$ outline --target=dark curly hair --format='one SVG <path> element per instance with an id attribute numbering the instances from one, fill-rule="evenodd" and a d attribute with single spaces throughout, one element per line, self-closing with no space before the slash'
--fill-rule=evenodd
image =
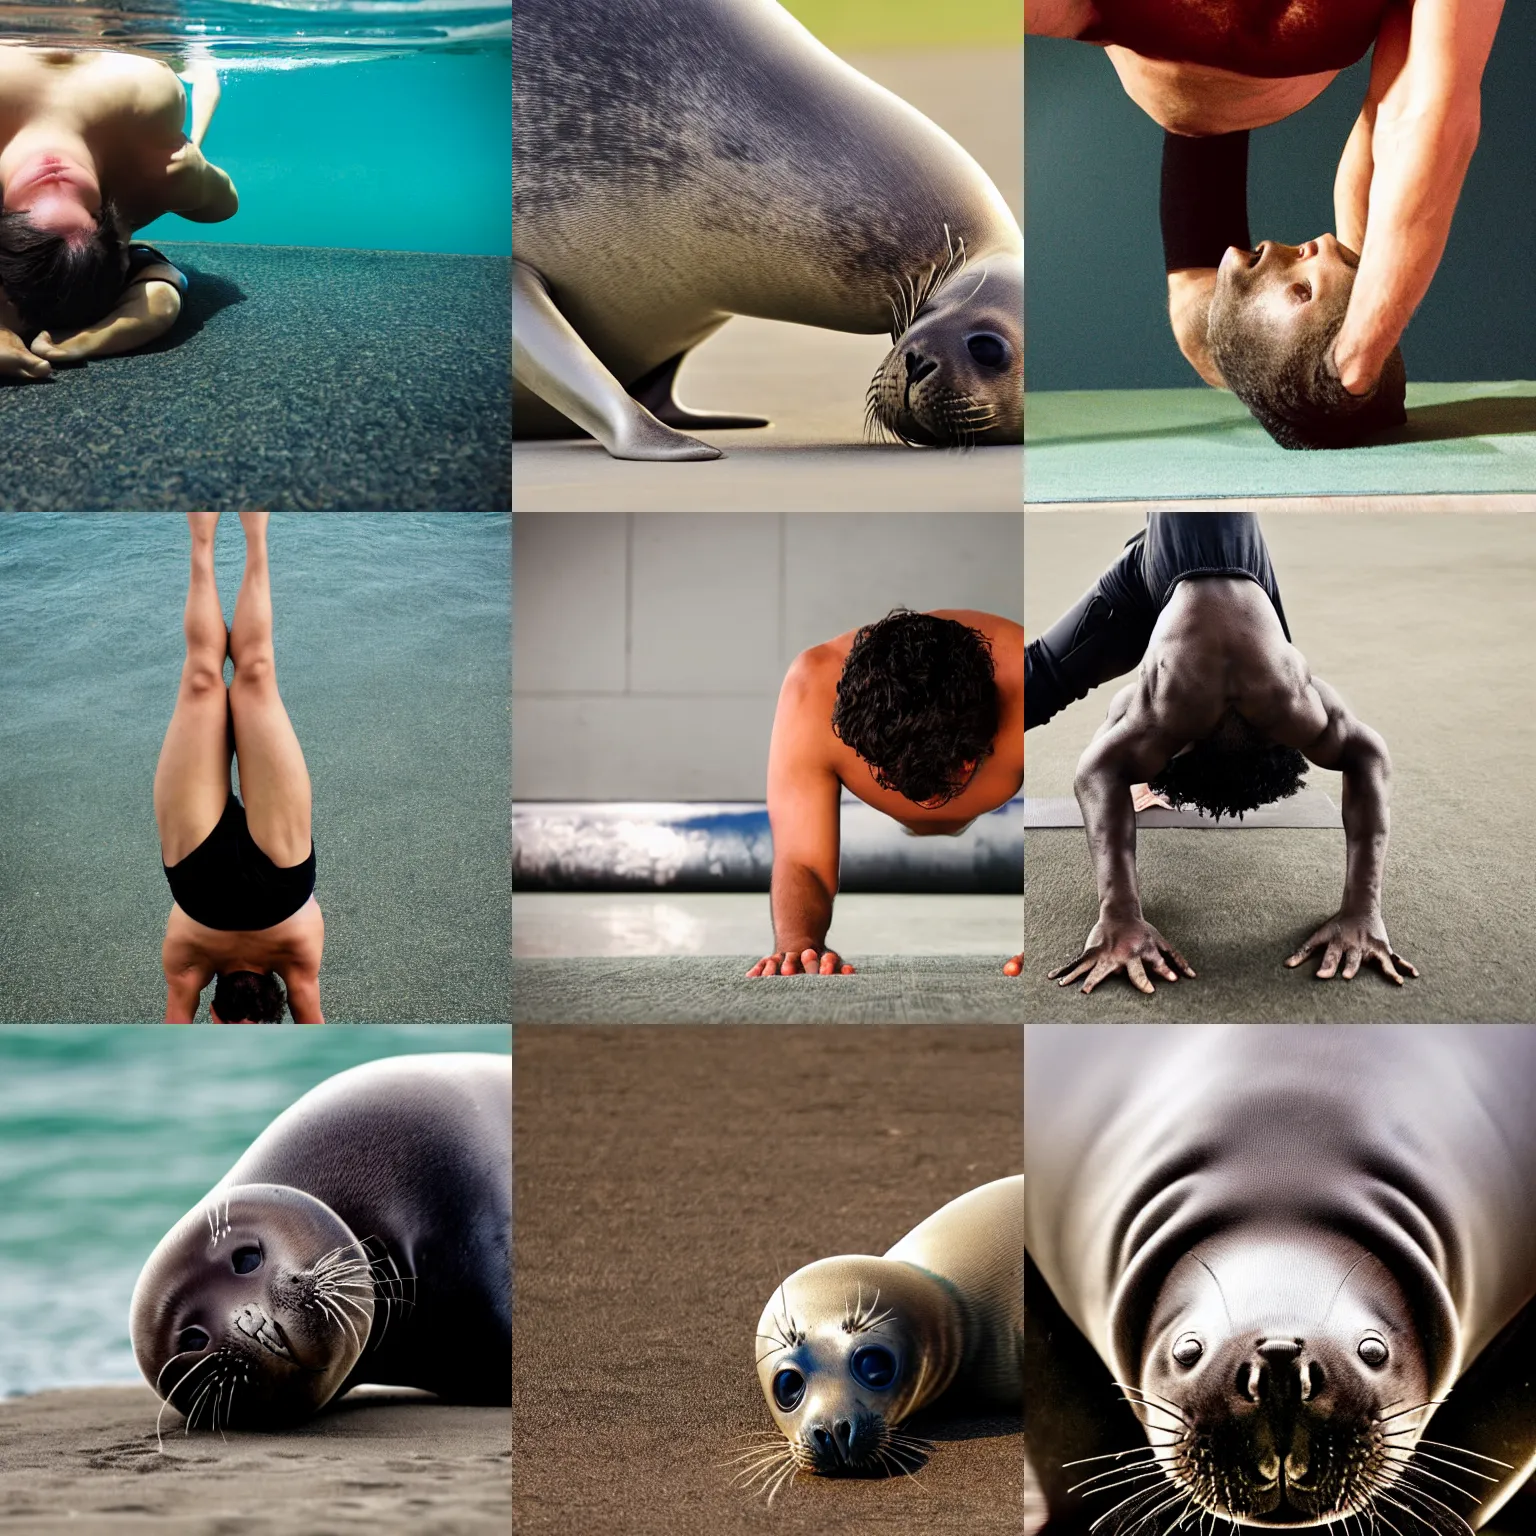
<path id="1" fill-rule="evenodd" d="M 211 1009 L 223 1023 L 249 1022 L 276 1023 L 283 1021 L 286 1006 L 286 996 L 282 983 L 275 972 L 259 973 L 243 970 L 218 974 Z"/>
<path id="2" fill-rule="evenodd" d="M 1228 710 L 1211 736 L 1172 758 L 1148 785 L 1177 807 L 1190 806 L 1218 818 L 1225 816 L 1242 817 L 1247 811 L 1294 795 L 1302 788 L 1309 761 L 1298 750 L 1271 742 L 1233 710 Z"/>
<path id="3" fill-rule="evenodd" d="M 877 784 L 916 803 L 949 801 L 964 790 L 968 768 L 990 756 L 999 725 L 999 705 L 990 643 L 981 632 L 955 621 L 900 608 L 858 631 L 839 678 L 832 721 L 833 732 L 869 765 Z"/>
<path id="4" fill-rule="evenodd" d="M 1359 397 L 1345 389 L 1334 361 L 1334 348 L 1345 318 L 1355 276 L 1352 270 L 1329 294 L 1310 305 L 1307 321 L 1288 343 L 1265 319 L 1241 283 L 1219 284 L 1208 314 L 1208 345 L 1226 384 L 1282 448 L 1324 449 L 1356 446 L 1373 436 L 1405 423 L 1406 372 L 1401 350 L 1394 348 L 1374 389 Z"/>
<path id="5" fill-rule="evenodd" d="M 127 248 L 118 235 L 116 205 L 104 200 L 95 231 L 84 240 L 68 238 L 34 227 L 25 211 L 0 212 L 0 284 L 29 332 L 48 330 L 57 336 L 72 332 L 103 318 L 115 307 L 122 293 L 128 260 Z"/>

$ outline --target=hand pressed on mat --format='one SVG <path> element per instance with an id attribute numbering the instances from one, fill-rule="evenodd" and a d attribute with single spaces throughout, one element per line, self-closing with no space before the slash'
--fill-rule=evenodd
<path id="1" fill-rule="evenodd" d="M 807 944 L 804 948 L 788 948 L 765 957 L 756 964 L 747 974 L 749 978 L 766 976 L 854 974 L 856 969 L 850 964 L 844 963 L 838 952 Z"/>
<path id="2" fill-rule="evenodd" d="M 1100 983 L 1123 971 L 1133 986 L 1147 995 L 1156 990 L 1146 973 L 1149 967 L 1165 981 L 1177 982 L 1180 972 L 1193 980 L 1197 973 L 1174 947 L 1139 912 L 1132 917 L 1102 916 L 1087 936 L 1082 954 L 1076 961 L 1048 972 L 1048 977 L 1065 987 L 1087 973 L 1081 992 L 1089 995 Z"/>
<path id="3" fill-rule="evenodd" d="M 1403 973 L 1414 978 L 1419 974 L 1415 967 L 1393 951 L 1379 909 L 1370 909 L 1357 914 L 1344 909 L 1317 929 L 1285 963 L 1290 968 L 1298 967 L 1319 949 L 1324 951 L 1315 979 L 1327 980 L 1340 973 L 1341 959 L 1343 979 L 1351 981 L 1365 963 L 1376 962 L 1385 977 L 1398 986 L 1403 985 Z"/>

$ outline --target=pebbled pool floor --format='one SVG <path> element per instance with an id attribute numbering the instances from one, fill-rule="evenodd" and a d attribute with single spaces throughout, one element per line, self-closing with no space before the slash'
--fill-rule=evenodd
<path id="1" fill-rule="evenodd" d="M 46 383 L 0 383 L 0 510 L 505 510 L 510 506 L 509 262 L 499 257 L 169 242 L 162 249 L 190 278 L 183 311 L 172 331 L 146 351 L 59 369 Z"/>

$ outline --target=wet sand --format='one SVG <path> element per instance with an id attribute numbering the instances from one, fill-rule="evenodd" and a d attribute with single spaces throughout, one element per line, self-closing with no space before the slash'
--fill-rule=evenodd
<path id="1" fill-rule="evenodd" d="M 0 1402 L 0 1529 L 36 1536 L 128 1536 L 132 1533 L 205 1536 L 237 1530 L 260 1536 L 343 1536 L 389 1532 L 443 1536 L 502 1536 L 511 1527 L 510 1418 L 507 1409 L 448 1406 L 416 1393 L 363 1389 L 297 1430 L 280 1434 L 182 1435 L 179 1416 L 166 1412 L 162 1451 L 153 1428 L 159 1401 L 147 1387 L 102 1387 L 49 1392 Z"/>

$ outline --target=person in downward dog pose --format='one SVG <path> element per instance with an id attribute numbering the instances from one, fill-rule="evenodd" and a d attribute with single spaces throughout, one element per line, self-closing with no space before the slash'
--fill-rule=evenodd
<path id="1" fill-rule="evenodd" d="M 167 989 L 166 1022 L 192 1023 L 203 988 L 217 980 L 210 1010 L 215 1022 L 278 1022 L 286 1005 L 295 1022 L 322 1023 L 319 981 L 325 926 L 314 892 L 316 864 L 311 828 L 311 787 L 304 756 L 277 688 L 266 533 L 268 513 L 240 513 L 248 554 L 232 627 L 226 631 L 215 580 L 214 541 L 219 513 L 189 513 L 193 560 L 184 618 L 186 654 L 174 713 L 164 739 L 154 781 L 154 803 L 164 871 L 174 899 L 161 954 Z M 223 673 L 226 656 L 234 661 L 234 679 L 226 688 Z M 231 759 L 238 765 L 240 797 L 231 790 Z"/>
<path id="2" fill-rule="evenodd" d="M 1342 773 L 1346 869 L 1342 906 L 1286 962 L 1293 968 L 1321 950 L 1318 979 L 1351 978 L 1369 961 L 1396 985 L 1419 972 L 1392 949 L 1380 908 L 1388 838 L 1390 761 L 1384 740 L 1354 715 L 1337 691 L 1315 675 L 1291 640 L 1264 536 L 1253 513 L 1153 512 L 1120 558 L 1079 602 L 1026 648 L 1026 729 L 1039 725 L 1093 688 L 1134 669 L 1137 677 L 1114 696 L 1105 719 L 1078 763 L 1075 785 L 1099 887 L 1100 913 L 1077 959 L 1048 973 L 1063 986 L 1083 978 L 1084 994 L 1121 971 L 1140 992 L 1154 992 L 1148 970 L 1172 983 L 1196 971 L 1143 915 L 1136 870 L 1136 790 L 1149 788 L 1166 803 L 1234 817 L 1298 792 L 1309 762 Z"/>

